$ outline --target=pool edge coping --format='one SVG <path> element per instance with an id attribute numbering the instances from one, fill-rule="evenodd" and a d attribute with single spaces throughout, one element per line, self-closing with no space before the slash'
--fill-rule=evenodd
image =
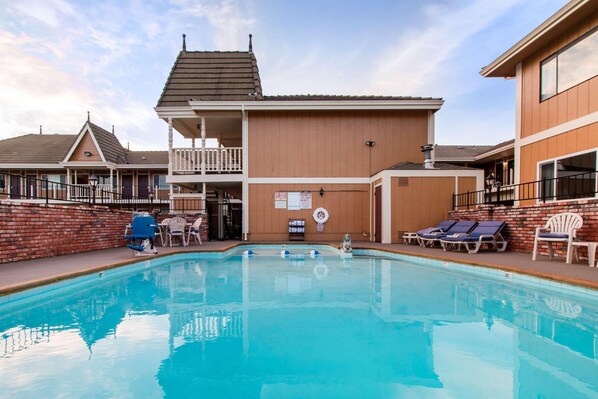
<path id="1" fill-rule="evenodd" d="M 201 253 L 223 253 L 240 246 L 255 245 L 312 245 L 329 246 L 334 249 L 338 249 L 335 244 L 319 242 L 295 242 L 291 243 L 271 242 L 238 242 L 216 249 L 199 249 L 191 251 L 170 252 L 149 257 L 135 257 L 131 259 L 97 266 L 88 269 L 64 273 L 42 278 L 30 280 L 0 288 L 0 297 L 65 280 L 138 263 L 144 259 L 155 259 L 184 254 Z M 361 245 L 353 246 L 353 250 L 365 250 L 385 252 L 391 254 L 403 255 L 429 259 L 438 261 L 456 263 L 474 267 L 488 268 L 530 276 L 550 281 L 591 289 L 598 290 L 598 282 L 522 268 L 501 264 L 461 259 L 457 261 L 446 257 L 417 253 L 409 251 Z"/>

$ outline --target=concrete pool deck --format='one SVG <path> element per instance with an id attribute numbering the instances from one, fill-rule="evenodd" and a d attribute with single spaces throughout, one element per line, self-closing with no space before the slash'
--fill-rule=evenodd
<path id="1" fill-rule="evenodd" d="M 439 248 L 423 248 L 416 245 L 385 244 L 353 241 L 353 249 L 377 249 L 395 253 L 425 257 L 499 269 L 507 271 L 531 275 L 555 281 L 598 289 L 598 268 L 589 266 L 587 260 L 566 264 L 563 258 L 556 258 L 552 261 L 547 257 L 541 256 L 538 261 L 531 261 L 531 254 L 509 252 L 499 253 L 481 250 L 479 254 L 470 254 L 463 252 L 445 252 Z M 137 262 L 145 258 L 133 256 L 131 250 L 124 247 L 54 257 L 0 264 L 0 295 L 11 293 L 65 279 Z M 223 251 L 240 244 L 266 244 L 262 243 L 231 241 L 216 241 L 185 247 L 158 247 L 159 257 L 175 253 L 201 251 Z M 321 242 L 296 242 L 290 243 L 278 242 L 269 244 L 328 244 Z M 335 247 L 340 243 L 329 243 Z"/>

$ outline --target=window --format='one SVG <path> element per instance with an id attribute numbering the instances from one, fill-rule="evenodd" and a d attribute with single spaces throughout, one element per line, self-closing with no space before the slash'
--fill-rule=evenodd
<path id="1" fill-rule="evenodd" d="M 503 159 L 495 161 L 494 174 L 496 178 L 496 182 L 501 184 L 503 186 L 514 184 L 514 158 L 503 158 Z"/>
<path id="2" fill-rule="evenodd" d="M 63 189 L 65 188 L 61 185 L 64 185 L 66 181 L 66 175 L 50 174 L 52 175 L 42 175 L 42 189 L 46 190 L 48 184 L 46 180 L 50 183 L 50 189 Z M 56 183 L 57 184 L 52 184 L 52 183 Z"/>
<path id="3" fill-rule="evenodd" d="M 571 88 L 586 80 L 598 75 L 598 29 L 595 29 L 567 47 L 541 62 L 541 76 L 540 99 L 542 101 Z"/>
<path id="4" fill-rule="evenodd" d="M 169 186 L 166 182 L 166 175 L 154 175 L 153 178 L 153 187 L 156 188 L 156 187 L 160 189 L 169 188 Z"/>
<path id="5" fill-rule="evenodd" d="M 542 181 L 540 187 L 540 197 L 544 200 L 561 200 L 581 198 L 595 197 L 596 193 L 596 163 L 597 155 L 596 151 L 590 152 L 570 157 L 554 160 L 540 165 L 540 175 Z"/>
<path id="6" fill-rule="evenodd" d="M 0 189 L 5 189 L 6 187 L 6 175 L 4 174 L 0 174 Z"/>

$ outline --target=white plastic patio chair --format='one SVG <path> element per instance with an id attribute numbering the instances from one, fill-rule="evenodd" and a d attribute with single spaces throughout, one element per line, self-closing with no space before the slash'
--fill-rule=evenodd
<path id="1" fill-rule="evenodd" d="M 583 219 L 579 214 L 571 213 L 560 213 L 549 218 L 545 226 L 536 228 L 532 260 L 536 261 L 539 242 L 546 242 L 548 246 L 549 256 L 552 261 L 553 255 L 552 243 L 559 242 L 567 244 L 566 263 L 571 263 L 572 259 L 572 243 L 576 238 L 577 230 L 581 228 L 583 224 Z"/>
<path id="2" fill-rule="evenodd" d="M 157 230 L 156 231 L 156 235 L 160 236 L 160 241 L 162 246 L 166 246 L 166 239 L 165 237 L 168 230 L 168 224 L 170 220 L 170 218 L 164 218 L 160 223 Z"/>
<path id="3" fill-rule="evenodd" d="M 185 236 L 186 220 L 181 217 L 174 217 L 169 220 L 168 224 L 167 235 L 170 247 L 172 247 L 172 241 L 174 237 L 178 237 L 184 247 L 188 244 L 186 243 Z"/>
<path id="4" fill-rule="evenodd" d="M 188 234 L 187 239 L 187 243 L 190 244 L 190 239 L 192 235 L 195 238 L 195 242 L 200 244 L 201 246 L 202 244 L 200 229 L 202 222 L 202 217 L 200 217 L 196 219 L 196 220 L 190 228 Z"/>

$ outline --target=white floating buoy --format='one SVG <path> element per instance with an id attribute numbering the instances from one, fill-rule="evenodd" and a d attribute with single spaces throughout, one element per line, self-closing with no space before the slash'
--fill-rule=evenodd
<path id="1" fill-rule="evenodd" d="M 254 254 L 252 250 L 246 250 L 243 252 L 243 256 L 247 258 L 253 255 Z"/>
<path id="2" fill-rule="evenodd" d="M 315 258 L 315 257 L 320 255 L 319 251 L 315 250 L 311 250 L 309 254 L 311 258 Z"/>

